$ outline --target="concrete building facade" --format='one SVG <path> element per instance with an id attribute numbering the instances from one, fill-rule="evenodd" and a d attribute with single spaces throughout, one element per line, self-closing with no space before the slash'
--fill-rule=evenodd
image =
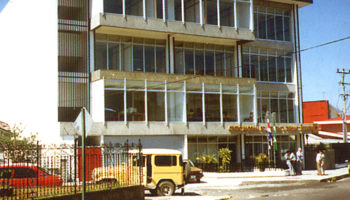
<path id="1" fill-rule="evenodd" d="M 152 0 L 58 0 L 58 120 L 60 124 L 60 135 L 69 141 L 77 134 L 72 124 L 83 106 L 89 110 L 94 122 L 88 138 L 90 145 L 100 145 L 108 143 L 122 143 L 127 139 L 132 142 L 137 142 L 140 138 L 144 147 L 156 147 L 177 149 L 183 152 L 184 156 L 194 160 L 201 154 L 216 154 L 220 148 L 228 147 L 232 152 L 231 166 L 240 166 L 260 153 L 268 151 L 266 127 L 268 118 L 272 121 L 275 115 L 277 134 L 276 138 L 280 155 L 287 150 L 303 146 L 303 135 L 313 128 L 302 123 L 302 98 L 298 12 L 299 8 L 310 4 L 313 0 Z"/>

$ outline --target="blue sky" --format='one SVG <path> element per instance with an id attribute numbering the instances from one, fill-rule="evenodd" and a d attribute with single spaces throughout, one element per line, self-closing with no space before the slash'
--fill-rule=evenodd
<path id="1" fill-rule="evenodd" d="M 350 39 L 325 46 L 309 50 L 301 53 L 303 90 L 304 101 L 327 100 L 334 106 L 342 110 L 342 100 L 339 96 L 342 92 L 341 86 L 337 83 L 341 80 L 341 75 L 336 73 L 337 68 L 348 70 L 350 70 Z M 350 0 L 314 0 L 314 4 L 301 8 L 299 11 L 299 17 L 301 44 L 301 49 L 303 49 L 350 36 Z M 350 83 L 350 75 L 347 75 L 345 81 Z M 350 86 L 346 86 L 346 91 L 350 93 Z"/>
<path id="2" fill-rule="evenodd" d="M 9 0 L 0 0 L 0 13 L 4 7 L 5 7 Z"/>

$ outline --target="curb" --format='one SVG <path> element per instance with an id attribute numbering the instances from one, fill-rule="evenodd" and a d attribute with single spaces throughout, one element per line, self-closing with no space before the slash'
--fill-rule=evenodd
<path id="1" fill-rule="evenodd" d="M 320 182 L 336 182 L 334 181 L 340 180 L 344 178 L 350 177 L 350 174 L 342 174 L 344 175 L 340 175 L 326 178 L 320 180 Z"/>

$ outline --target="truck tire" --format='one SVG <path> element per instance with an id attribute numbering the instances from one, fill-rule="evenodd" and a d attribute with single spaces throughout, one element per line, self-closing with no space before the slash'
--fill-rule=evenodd
<path id="1" fill-rule="evenodd" d="M 160 196 L 171 196 L 173 195 L 175 191 L 175 187 L 173 183 L 169 181 L 162 181 L 158 186 L 156 190 L 157 190 L 157 195 Z"/>

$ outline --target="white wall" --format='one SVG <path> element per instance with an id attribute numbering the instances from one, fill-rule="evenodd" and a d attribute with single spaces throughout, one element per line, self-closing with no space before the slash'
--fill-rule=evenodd
<path id="1" fill-rule="evenodd" d="M 39 139 L 43 142 L 57 142 L 61 140 L 59 136 L 59 125 L 57 121 L 58 82 L 57 57 L 57 1 L 39 0 L 11 0 L 0 14 L 0 23 L 1 27 L 0 36 L 0 53 L 1 57 L 0 62 L 1 69 L 0 78 L 1 97 L 0 100 L 0 120 L 8 123 L 12 126 L 16 124 L 22 123 L 25 128 L 24 134 L 29 135 L 30 132 L 39 132 Z"/>
<path id="2" fill-rule="evenodd" d="M 91 12 L 93 13 L 91 13 L 92 15 L 90 16 L 94 17 L 94 16 L 99 14 L 100 13 L 104 13 L 103 10 L 103 0 L 92 0 L 92 8 Z"/>

